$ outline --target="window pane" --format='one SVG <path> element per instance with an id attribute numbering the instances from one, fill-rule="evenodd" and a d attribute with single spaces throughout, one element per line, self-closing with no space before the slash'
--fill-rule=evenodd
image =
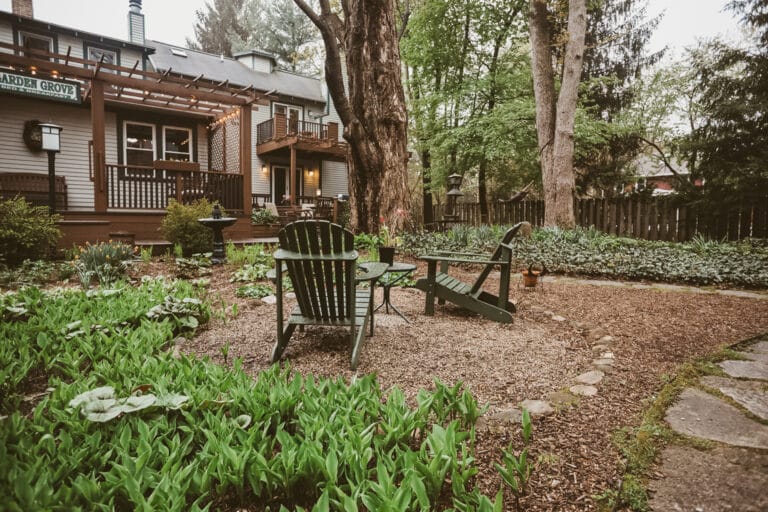
<path id="1" fill-rule="evenodd" d="M 39 51 L 52 52 L 52 40 L 48 38 L 42 37 L 38 37 L 28 34 L 21 34 L 22 42 L 22 46 L 29 49 Z M 34 55 L 39 57 L 39 53 L 36 52 Z"/>
<path id="2" fill-rule="evenodd" d="M 89 47 L 87 54 L 87 59 L 97 62 L 103 62 L 104 64 L 117 65 L 117 56 L 116 52 L 109 50 L 98 48 L 93 47 Z M 101 71 L 112 73 L 116 73 L 114 70 L 106 69 L 102 68 Z"/>
<path id="3" fill-rule="evenodd" d="M 186 161 L 191 161 L 191 146 L 190 142 L 192 130 L 173 128 L 166 128 L 164 132 L 165 141 L 164 150 L 165 160 Z"/>
<path id="4" fill-rule="evenodd" d="M 127 148 L 154 150 L 153 137 L 153 131 L 151 126 L 132 124 L 128 123 L 126 126 L 126 144 Z"/>

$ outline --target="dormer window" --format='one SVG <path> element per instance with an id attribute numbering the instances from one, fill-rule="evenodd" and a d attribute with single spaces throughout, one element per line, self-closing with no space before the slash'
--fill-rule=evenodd
<path id="1" fill-rule="evenodd" d="M 86 55 L 87 60 L 112 65 L 119 65 L 119 54 L 117 51 L 93 46 L 87 46 Z M 102 72 L 116 73 L 116 71 L 111 69 L 101 68 Z"/>
<path id="2" fill-rule="evenodd" d="M 28 55 L 37 58 L 44 58 L 40 52 L 46 52 L 53 53 L 54 49 L 53 38 L 37 34 L 26 32 L 19 32 L 18 36 L 19 38 L 19 45 L 26 49 L 32 50 L 35 54 Z"/>

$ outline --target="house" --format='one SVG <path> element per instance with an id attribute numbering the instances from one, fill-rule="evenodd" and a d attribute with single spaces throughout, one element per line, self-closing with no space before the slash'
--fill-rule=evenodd
<path id="1" fill-rule="evenodd" d="M 633 179 L 632 183 L 625 185 L 624 191 L 628 193 L 634 191 L 641 191 L 650 188 L 652 189 L 652 195 L 657 196 L 669 195 L 676 192 L 675 187 L 679 184 L 675 175 L 665 164 L 662 158 L 655 155 L 651 155 L 643 153 L 635 158 L 629 165 Z M 688 177 L 690 172 L 686 164 L 672 157 L 670 163 L 680 176 Z M 696 180 L 695 186 L 702 186 L 701 180 Z"/>
<path id="2" fill-rule="evenodd" d="M 288 197 L 292 205 L 347 193 L 346 144 L 341 137 L 343 129 L 322 80 L 277 70 L 273 56 L 255 49 L 228 58 L 145 39 L 141 0 L 128 1 L 128 39 L 117 39 L 34 19 L 31 0 L 14 0 L 12 13 L 0 12 L 0 195 L 7 197 L 18 192 L 46 205 L 39 193 L 47 191 L 48 157 L 39 147 L 38 122 L 50 122 L 61 126 L 61 151 L 55 156 L 57 212 L 62 214 L 63 246 L 108 238 L 111 232 L 131 232 L 138 239 L 161 239 L 157 230 L 169 200 L 187 201 L 204 196 L 219 201 L 228 213 L 241 218 L 227 233 L 234 237 L 249 238 L 249 217 L 253 208 Z"/>

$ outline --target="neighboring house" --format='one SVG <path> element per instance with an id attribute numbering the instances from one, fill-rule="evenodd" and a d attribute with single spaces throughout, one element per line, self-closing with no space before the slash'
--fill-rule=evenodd
<path id="1" fill-rule="evenodd" d="M 0 12 L 0 196 L 7 197 L 17 191 L 25 194 L 47 181 L 48 161 L 31 134 L 37 121 L 61 125 L 61 152 L 56 155 L 56 174 L 65 197 L 58 204 L 63 216 L 64 244 L 108 238 L 110 232 L 129 231 L 141 239 L 160 239 L 157 228 L 170 198 L 184 201 L 202 197 L 218 200 L 228 212 L 243 217 L 231 232 L 248 237 L 248 218 L 253 208 L 289 197 L 292 204 L 347 193 L 346 146 L 341 137 L 342 127 L 321 80 L 276 70 L 274 57 L 256 50 L 241 53 L 232 59 L 144 39 L 144 21 L 140 0 L 129 0 L 128 40 L 116 39 L 33 19 L 31 0 L 13 0 L 14 13 Z"/>
<path id="2" fill-rule="evenodd" d="M 625 192 L 640 191 L 651 187 L 653 195 L 668 195 L 674 193 L 677 179 L 672 171 L 667 167 L 662 159 L 655 155 L 641 154 L 632 161 L 630 165 L 631 174 L 634 176 L 633 182 L 628 184 L 624 188 Z M 690 172 L 685 163 L 673 158 L 669 162 L 677 172 L 682 176 L 688 177 Z M 695 185 L 700 186 L 700 179 Z"/>

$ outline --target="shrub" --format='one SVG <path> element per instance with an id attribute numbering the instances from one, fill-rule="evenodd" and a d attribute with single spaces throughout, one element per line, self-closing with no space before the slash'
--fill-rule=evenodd
<path id="1" fill-rule="evenodd" d="M 56 224 L 60 217 L 56 215 L 49 215 L 47 207 L 42 206 L 36 207 L 26 202 L 23 198 L 19 197 L 4 201 L 0 200 L 0 260 L 11 266 L 18 265 L 26 259 L 44 259 L 49 257 L 61 234 Z"/>
<path id="2" fill-rule="evenodd" d="M 207 199 L 201 199 L 187 205 L 172 200 L 166 209 L 167 213 L 161 224 L 161 231 L 164 237 L 171 243 L 180 245 L 184 256 L 190 256 L 195 253 L 203 253 L 211 250 L 213 245 L 213 235 L 211 230 L 199 223 L 197 219 L 211 217 L 212 205 Z M 222 210 L 222 217 L 226 215 Z"/>
<path id="3" fill-rule="evenodd" d="M 266 208 L 262 208 L 257 210 L 252 213 L 251 220 L 252 224 L 258 225 L 269 224 L 273 224 L 278 223 L 279 217 L 275 215 Z"/>

